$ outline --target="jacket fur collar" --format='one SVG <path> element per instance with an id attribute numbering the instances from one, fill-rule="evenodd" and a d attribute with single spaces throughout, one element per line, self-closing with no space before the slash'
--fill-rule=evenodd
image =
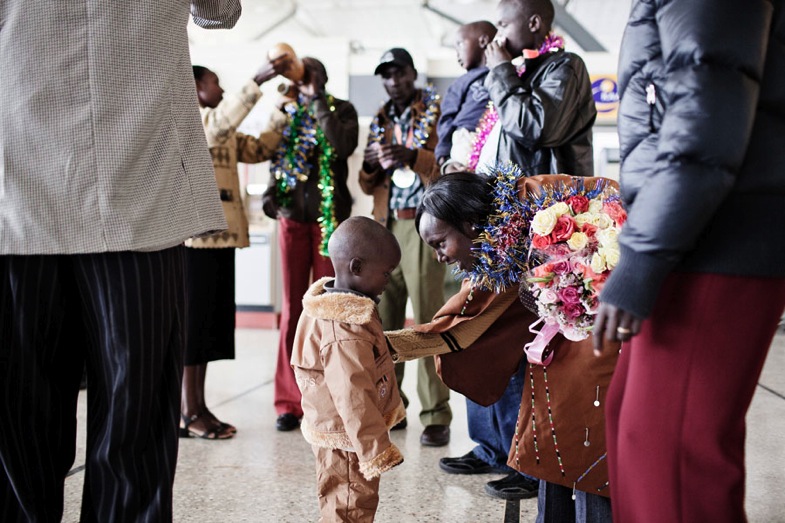
<path id="1" fill-rule="evenodd" d="M 303 303 L 304 312 L 309 316 L 314 318 L 358 325 L 366 325 L 373 319 L 377 304 L 370 298 L 349 292 L 327 292 L 324 287 L 326 283 L 335 280 L 331 277 L 324 277 L 313 283 L 304 296 Z"/>

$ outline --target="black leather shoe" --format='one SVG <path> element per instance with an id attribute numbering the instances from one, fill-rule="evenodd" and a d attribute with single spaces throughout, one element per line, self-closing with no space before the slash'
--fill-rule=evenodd
<path id="1" fill-rule="evenodd" d="M 486 493 L 493 497 L 506 500 L 516 500 L 532 498 L 538 495 L 539 484 L 538 480 L 528 478 L 524 476 L 516 471 L 511 473 L 502 479 L 488 482 L 485 486 Z"/>
<path id="2" fill-rule="evenodd" d="M 407 419 L 404 417 L 403 419 L 393 426 L 392 426 L 390 430 L 393 431 L 402 430 L 406 428 L 408 423 L 407 424 Z"/>
<path id="3" fill-rule="evenodd" d="M 441 425 L 427 425 L 423 431 L 420 438 L 421 445 L 437 447 L 448 445 L 450 438 L 450 430 L 449 426 Z"/>
<path id="4" fill-rule="evenodd" d="M 279 431 L 291 431 L 299 427 L 300 421 L 298 417 L 291 413 L 285 413 L 277 417 L 276 423 L 276 429 Z"/>
<path id="5" fill-rule="evenodd" d="M 474 474 L 497 473 L 509 473 L 510 469 L 508 468 L 497 467 L 489 464 L 479 458 L 471 451 L 463 456 L 454 458 L 447 457 L 439 459 L 439 466 L 444 472 L 452 474 Z"/>

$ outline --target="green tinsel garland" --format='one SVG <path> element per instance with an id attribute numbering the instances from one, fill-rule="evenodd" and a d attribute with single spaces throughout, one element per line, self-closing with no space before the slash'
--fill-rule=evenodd
<path id="1" fill-rule="evenodd" d="M 322 199 L 320 205 L 321 216 L 317 220 L 320 225 L 322 236 L 319 252 L 324 256 L 328 256 L 327 246 L 331 235 L 338 224 L 335 215 L 333 174 L 331 166 L 335 156 L 334 149 L 319 126 L 312 110 L 311 103 L 300 97 L 297 102 L 286 106 L 285 110 L 291 120 L 283 133 L 283 139 L 271 166 L 276 178 L 276 199 L 283 208 L 292 206 L 291 192 L 298 182 L 306 181 L 310 173 L 311 165 L 307 160 L 314 147 L 318 148 L 317 165 L 319 173 L 319 187 Z M 327 100 L 331 111 L 334 111 L 334 98 L 327 93 Z"/>

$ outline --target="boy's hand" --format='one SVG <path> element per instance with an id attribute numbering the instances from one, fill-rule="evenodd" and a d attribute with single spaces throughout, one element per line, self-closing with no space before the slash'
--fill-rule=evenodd
<path id="1" fill-rule="evenodd" d="M 444 167 L 444 173 L 446 174 L 466 171 L 467 169 L 465 165 L 457 161 L 453 161 L 449 163 Z"/>
<path id="2" fill-rule="evenodd" d="M 505 40 L 500 41 L 498 40 L 494 40 L 489 43 L 485 49 L 485 58 L 487 67 L 491 69 L 500 64 L 505 62 L 509 62 L 512 60 L 512 56 L 507 51 L 505 47 Z"/>

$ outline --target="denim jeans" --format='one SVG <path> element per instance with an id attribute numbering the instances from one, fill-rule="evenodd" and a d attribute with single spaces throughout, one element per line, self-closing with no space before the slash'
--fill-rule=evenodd
<path id="1" fill-rule="evenodd" d="M 467 399 L 467 416 L 469 437 L 478 445 L 472 450 L 476 457 L 493 466 L 512 469 L 506 466 L 508 454 L 515 434 L 515 428 L 521 401 L 527 364 L 524 360 L 517 372 L 512 376 L 508 385 L 501 398 L 493 404 L 487 407 L 481 406 Z"/>
<path id="2" fill-rule="evenodd" d="M 610 498 L 575 490 L 576 499 L 572 500 L 573 490 L 563 486 L 541 480 L 539 484 L 538 501 L 538 514 L 535 523 L 611 523 L 612 519 Z"/>

